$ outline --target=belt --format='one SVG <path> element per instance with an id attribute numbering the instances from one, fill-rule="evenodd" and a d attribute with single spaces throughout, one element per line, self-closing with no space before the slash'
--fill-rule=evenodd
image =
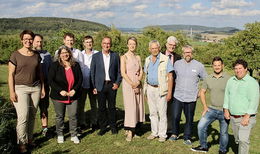
<path id="1" fill-rule="evenodd" d="M 110 80 L 106 80 L 105 79 L 104 84 L 110 84 L 112 82 Z"/>
<path id="2" fill-rule="evenodd" d="M 246 116 L 244 115 L 230 115 L 235 118 L 240 118 Z M 256 115 L 257 114 L 254 114 L 250 115 L 250 117 L 255 117 Z"/>
<path id="3" fill-rule="evenodd" d="M 153 85 L 147 84 L 155 88 L 158 88 L 158 85 Z"/>

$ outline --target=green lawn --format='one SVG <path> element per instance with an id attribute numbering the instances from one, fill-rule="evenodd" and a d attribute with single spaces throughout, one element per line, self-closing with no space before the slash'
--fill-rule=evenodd
<path id="1" fill-rule="evenodd" d="M 41 132 L 39 116 L 37 113 L 37 118 L 35 127 L 35 141 L 38 146 L 31 153 L 50 153 L 54 154 L 65 153 L 166 153 L 177 153 L 195 153 L 190 150 L 191 147 L 184 145 L 182 139 L 175 142 L 169 141 L 163 142 L 165 143 L 160 143 L 156 140 L 150 141 L 145 138 L 150 134 L 150 128 L 148 114 L 149 113 L 148 108 L 146 103 L 147 122 L 145 122 L 143 129 L 143 134 L 140 138 L 136 138 L 131 142 L 125 141 L 123 126 L 123 119 L 124 115 L 123 110 L 122 94 L 121 89 L 118 92 L 117 100 L 118 116 L 118 122 L 120 130 L 118 135 L 113 135 L 109 132 L 101 137 L 97 135 L 97 131 L 93 132 L 89 129 L 85 130 L 81 139 L 81 144 L 76 145 L 71 142 L 69 133 L 66 134 L 65 139 L 66 139 L 64 144 L 58 144 L 56 141 L 56 137 L 50 138 L 41 137 L 40 130 Z M 216 120 L 209 129 L 209 134 L 208 141 L 211 146 L 208 153 L 218 153 L 219 143 L 218 145 L 219 131 L 219 125 Z M 260 153 L 260 147 L 257 146 L 260 140 L 260 134 L 258 131 L 260 128 L 260 124 L 257 123 L 253 130 L 251 137 L 250 149 L 250 153 L 253 154 Z M 8 99 L 7 76 L 7 65 L 0 65 L 0 74 L 1 72 L 0 81 L 0 94 Z M 201 115 L 202 107 L 200 101 L 197 102 L 195 117 L 194 118 L 193 140 L 194 140 L 193 146 L 197 146 L 199 144 L 198 140 L 196 127 Z M 50 103 L 49 114 L 49 126 L 54 129 L 55 114 L 54 112 L 52 103 Z M 232 135 L 232 131 L 230 125 L 229 127 L 230 140 L 229 145 L 229 153 L 233 153 L 236 151 L 236 147 L 234 145 L 234 139 Z M 183 128 L 183 124 L 186 118 L 182 117 L 181 128 Z M 88 102 L 86 107 L 87 111 L 87 115 L 90 107 Z M 259 115 L 257 119 L 259 123 L 260 120 Z M 207 68 L 207 72 L 212 69 Z M 184 134 L 180 134 L 181 136 Z"/>

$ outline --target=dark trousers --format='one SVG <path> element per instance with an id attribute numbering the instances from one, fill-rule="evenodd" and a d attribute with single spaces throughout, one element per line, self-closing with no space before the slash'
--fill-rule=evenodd
<path id="1" fill-rule="evenodd" d="M 116 128 L 116 96 L 117 90 L 112 90 L 113 83 L 111 82 L 107 84 L 104 84 L 102 91 L 98 92 L 98 97 L 99 123 L 101 131 L 106 129 L 107 120 L 107 118 L 110 126 L 110 128 Z M 107 107 L 108 109 L 108 117 L 107 114 Z"/>
<path id="2" fill-rule="evenodd" d="M 191 139 L 192 128 L 194 113 L 195 111 L 196 101 L 194 102 L 181 102 L 175 98 L 173 99 L 172 112 L 172 132 L 173 134 L 178 136 L 180 132 L 179 131 L 180 122 L 182 110 L 184 110 L 184 112 L 186 120 L 184 131 L 184 140 Z"/>
<path id="3" fill-rule="evenodd" d="M 68 104 L 58 102 L 52 99 L 54 106 L 54 107 L 56 114 L 56 131 L 58 136 L 63 136 L 64 122 L 65 112 L 67 107 L 67 109 L 69 117 L 69 123 L 70 133 L 72 137 L 77 135 L 77 119 L 76 115 L 77 109 L 77 100 L 73 101 L 72 103 L 68 103 Z"/>

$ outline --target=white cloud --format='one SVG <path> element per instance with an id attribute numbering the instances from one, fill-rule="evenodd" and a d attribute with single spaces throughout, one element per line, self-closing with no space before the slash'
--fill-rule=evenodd
<path id="1" fill-rule="evenodd" d="M 160 7 L 170 7 L 178 9 L 181 9 L 182 8 L 180 4 L 168 3 L 162 3 L 161 2 Z"/>
<path id="2" fill-rule="evenodd" d="M 204 8 L 201 3 L 194 3 L 191 7 L 192 9 L 199 10 L 203 10 Z"/>
<path id="3" fill-rule="evenodd" d="M 216 8 L 212 8 L 208 10 L 204 10 L 188 11 L 183 13 L 182 15 L 189 16 L 253 16 L 260 15 L 260 10 L 243 10 L 235 8 L 220 9 Z"/>
<path id="4" fill-rule="evenodd" d="M 142 12 L 135 12 L 134 14 L 134 18 L 146 17 L 150 16 L 146 13 Z"/>
<path id="5" fill-rule="evenodd" d="M 110 18 L 115 16 L 115 13 L 114 12 L 106 11 L 102 11 L 104 12 L 99 12 L 96 14 L 95 15 L 96 18 Z"/>
<path id="6" fill-rule="evenodd" d="M 134 6 L 134 10 L 138 11 L 142 11 L 149 6 L 145 5 L 146 4 L 140 4 L 142 5 L 138 5 Z"/>
<path id="7" fill-rule="evenodd" d="M 252 2 L 248 2 L 244 0 L 214 0 L 212 3 L 213 7 L 224 8 L 232 8 L 243 7 L 252 6 L 253 4 Z"/>

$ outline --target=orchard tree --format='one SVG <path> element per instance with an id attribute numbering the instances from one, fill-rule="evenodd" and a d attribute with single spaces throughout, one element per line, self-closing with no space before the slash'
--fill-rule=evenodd
<path id="1" fill-rule="evenodd" d="M 227 39 L 224 42 L 228 49 L 228 54 L 226 54 L 227 59 L 232 60 L 232 62 L 239 58 L 241 58 L 247 61 L 249 65 L 248 69 L 250 73 L 250 75 L 252 75 L 254 70 L 259 71 L 260 67 L 260 22 L 256 22 L 254 23 L 250 23 L 245 25 L 245 30 L 236 33 L 234 36 Z"/>

